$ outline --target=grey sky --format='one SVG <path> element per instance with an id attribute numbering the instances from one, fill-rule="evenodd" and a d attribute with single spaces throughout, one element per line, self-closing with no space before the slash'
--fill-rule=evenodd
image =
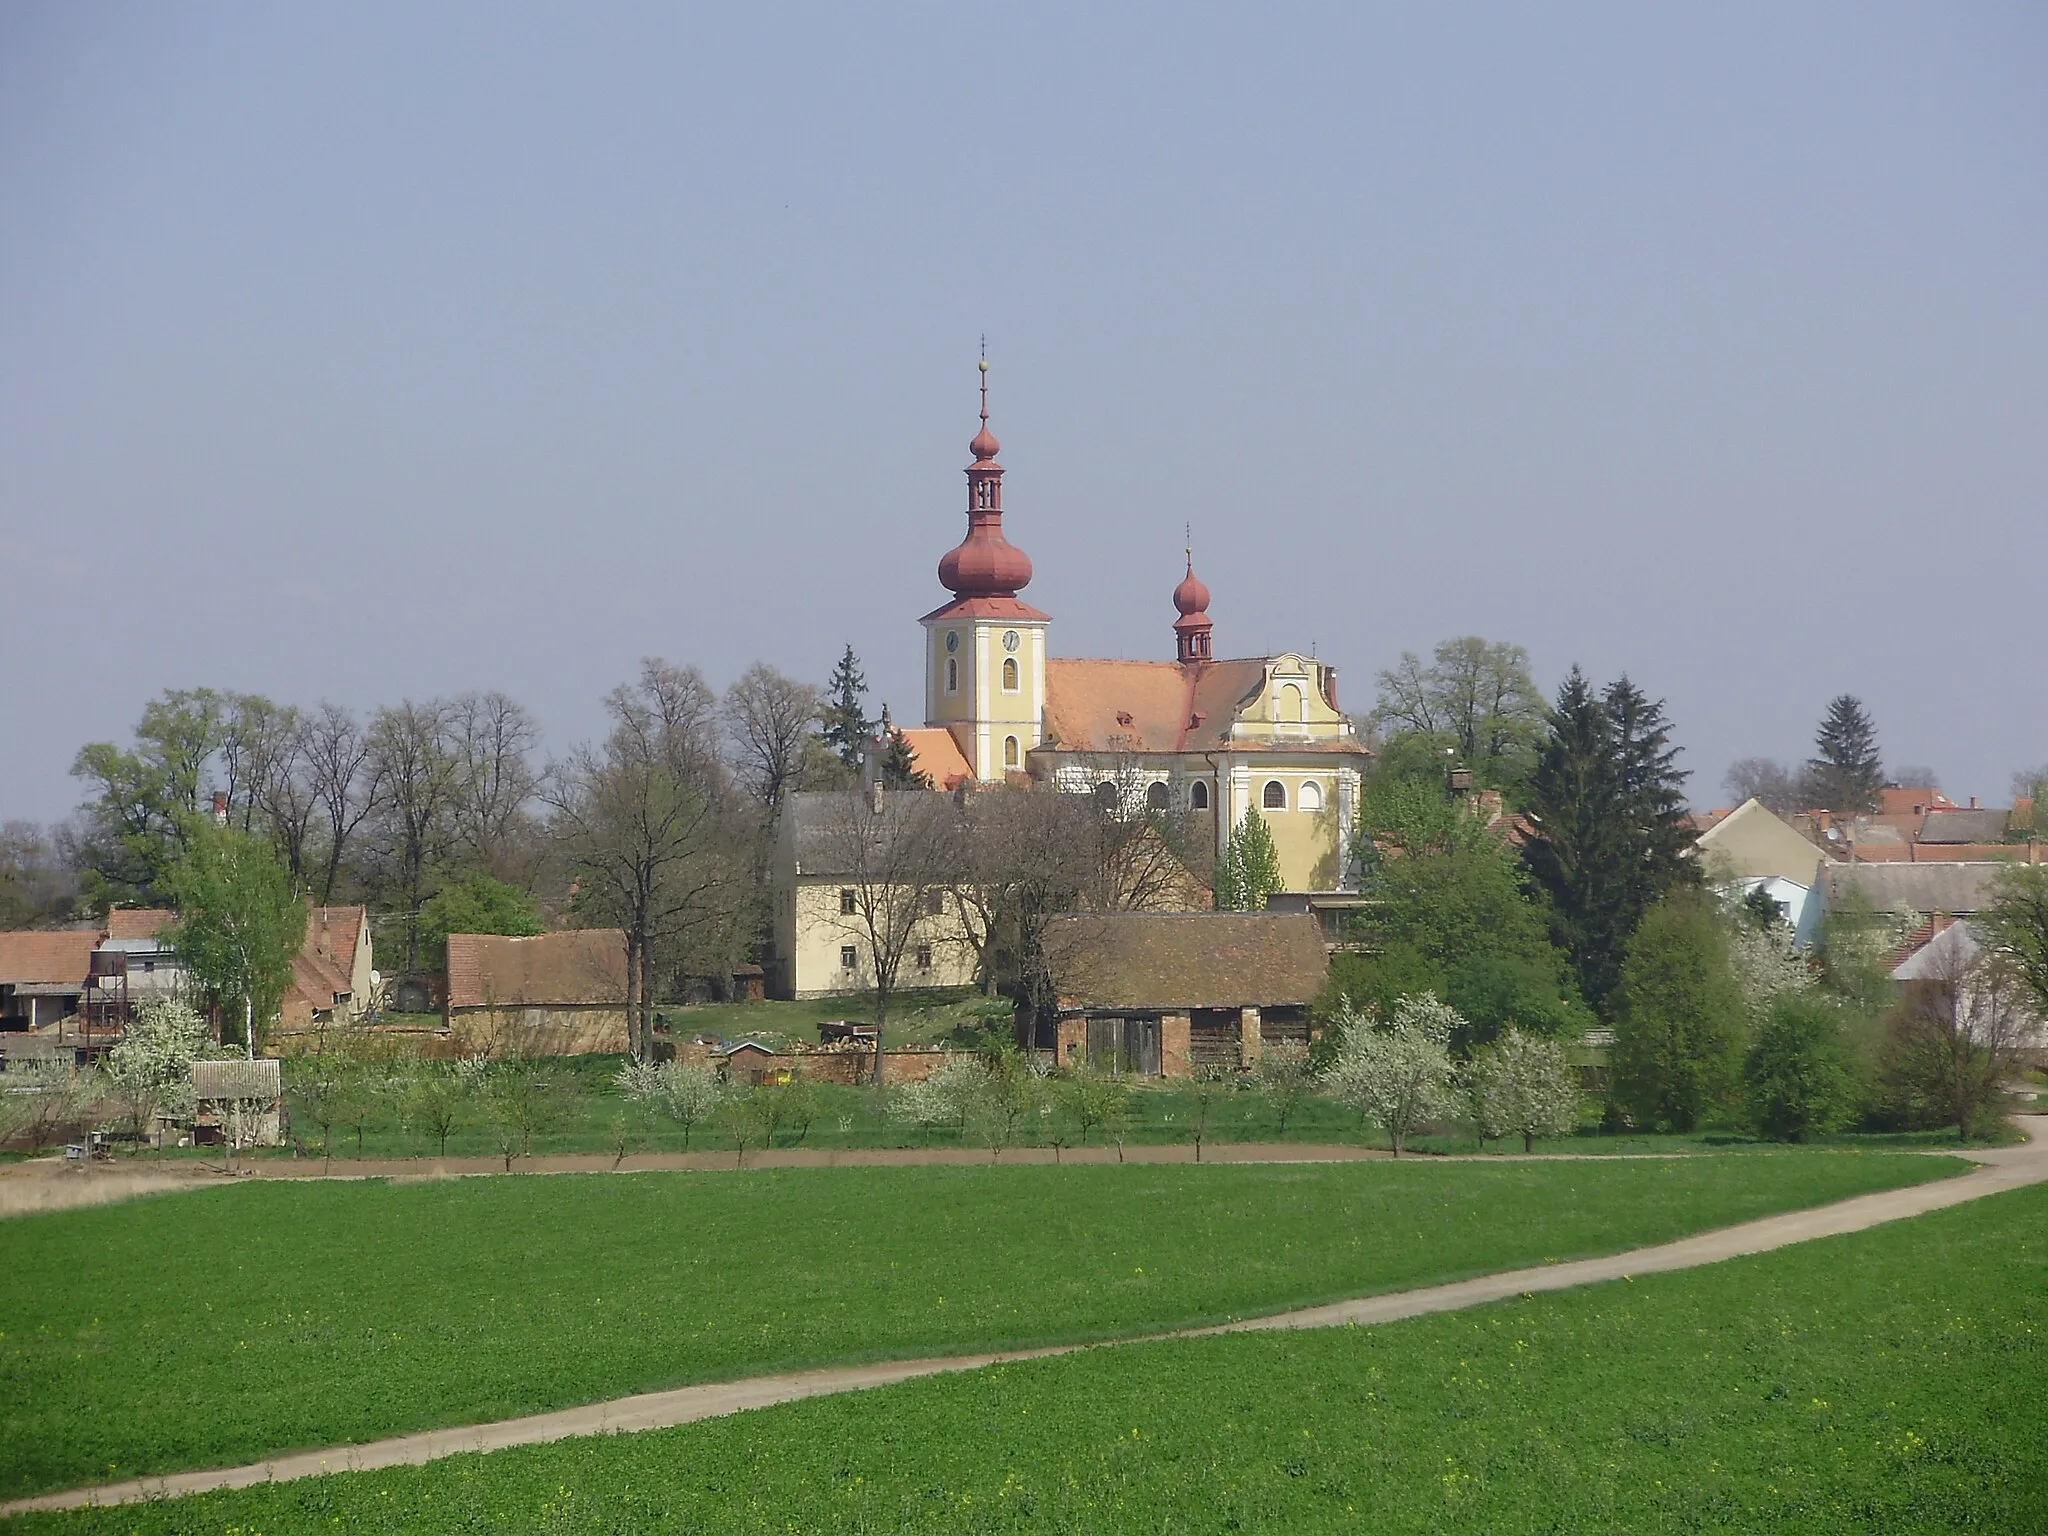
<path id="1" fill-rule="evenodd" d="M 823 7 L 14 4 L 0 25 L 0 816 L 60 817 L 78 798 L 65 770 L 81 741 L 124 737 L 148 696 L 199 683 L 358 706 L 494 685 L 535 709 L 557 751 L 598 728 L 600 696 L 649 653 L 697 663 L 721 686 L 755 657 L 820 681 L 848 639 L 901 720 L 920 714 L 918 616 L 940 600 L 933 564 L 961 533 L 977 335 L 988 332 L 1012 537 L 1032 555 L 1056 654 L 1168 656 L 1183 523 L 1191 521 L 1223 655 L 1314 643 L 1360 708 L 1396 654 L 1466 631 L 1527 644 L 1547 690 L 1573 661 L 1667 696 L 1703 804 L 1733 756 L 1802 756 L 1829 695 L 1853 690 L 1872 706 L 1890 762 L 1931 761 L 1954 793 L 2002 797 L 2012 769 L 2048 758 L 2042 573 L 2048 569 L 2048 11 L 2035 4 L 1643 7 Z"/>

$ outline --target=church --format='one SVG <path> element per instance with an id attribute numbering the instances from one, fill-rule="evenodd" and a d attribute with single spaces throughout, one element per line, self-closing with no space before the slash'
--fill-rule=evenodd
<path id="1" fill-rule="evenodd" d="M 938 788 L 1028 780 L 1098 797 L 1141 797 L 1149 809 L 1187 813 L 1222 854 L 1233 826 L 1255 809 L 1270 828 L 1288 893 L 1335 893 L 1353 886 L 1349 854 L 1362 774 L 1371 757 L 1338 704 L 1335 667 L 1296 652 L 1233 659 L 1214 656 L 1209 588 L 1195 575 L 1190 551 L 1184 577 L 1173 590 L 1172 660 L 1071 659 L 1051 655 L 1052 618 L 1023 599 L 1033 562 L 1006 537 L 999 444 L 989 426 L 986 360 L 981 363 L 981 428 L 970 444 L 966 536 L 938 562 L 938 577 L 952 598 L 925 615 L 925 727 L 904 730 L 917 767 Z"/>

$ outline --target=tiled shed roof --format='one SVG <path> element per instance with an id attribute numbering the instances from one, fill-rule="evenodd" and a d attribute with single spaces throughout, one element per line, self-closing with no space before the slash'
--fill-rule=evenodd
<path id="1" fill-rule="evenodd" d="M 99 943 L 99 933 L 89 930 L 0 932 L 0 984 L 33 985 L 75 985 L 82 991 L 91 965 L 90 956 Z"/>
<path id="2" fill-rule="evenodd" d="M 1301 1006 L 1315 999 L 1326 979 L 1328 960 L 1318 919 L 1306 913 L 1122 913 L 1073 915 L 1055 920 L 1046 942 L 1060 970 L 1059 989 L 1063 1007 L 1154 1011 L 1180 1008 Z"/>
<path id="3" fill-rule="evenodd" d="M 625 935 L 617 929 L 577 929 L 526 937 L 450 934 L 447 941 L 447 1000 L 449 1008 L 602 1005 L 623 1006 L 627 988 Z"/>

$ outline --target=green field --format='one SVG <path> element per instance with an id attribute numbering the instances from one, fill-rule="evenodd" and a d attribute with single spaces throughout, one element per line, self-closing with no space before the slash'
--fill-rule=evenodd
<path id="1" fill-rule="evenodd" d="M 1668 1160 L 1235 1166 L 929 1167 L 235 1186 L 6 1222 L 0 1300 L 0 1491 L 10 1495 L 545 1410 L 633 1392 L 805 1365 L 1139 1333 L 1636 1246 L 1761 1215 L 1950 1175 L 1962 1164 L 1913 1154 L 1791 1152 Z"/>
<path id="2" fill-rule="evenodd" d="M 666 1431 L 578 1441 L 123 1509 L 21 1520 L 21 1531 L 86 1532 L 628 1532 L 1632 1532 L 2039 1532 L 2048 1524 L 2048 1192 L 2038 1186 L 1900 1223 L 1720 1265 L 1373 1328 L 1134 1345 L 779 1407 Z"/>

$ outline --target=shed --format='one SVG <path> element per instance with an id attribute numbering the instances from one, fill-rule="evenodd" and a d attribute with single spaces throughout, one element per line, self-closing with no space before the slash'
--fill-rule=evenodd
<path id="1" fill-rule="evenodd" d="M 192 1063 L 192 1082 L 202 1127 L 210 1126 L 218 1132 L 232 1130 L 240 1120 L 240 1133 L 235 1139 L 242 1145 L 275 1146 L 282 1143 L 285 1124 L 281 1062 L 274 1058 L 236 1058 Z"/>
<path id="2" fill-rule="evenodd" d="M 1268 1042 L 1308 1043 L 1308 1009 L 1327 979 L 1328 960 L 1320 922 L 1308 912 L 1078 914 L 1054 920 L 1046 936 L 1059 994 L 1059 1017 L 1052 1046 L 1062 1067 L 1083 1061 L 1140 1075 L 1187 1076 L 1197 1067 L 1246 1068 L 1255 1065 Z"/>
<path id="3" fill-rule="evenodd" d="M 450 934 L 447 940 L 446 1014 L 450 1031 L 472 1049 L 509 1049 L 518 1054 L 556 1055 L 614 1053 L 627 1050 L 626 1014 L 627 972 L 625 935 L 618 929 L 577 929 L 533 936 Z"/>

